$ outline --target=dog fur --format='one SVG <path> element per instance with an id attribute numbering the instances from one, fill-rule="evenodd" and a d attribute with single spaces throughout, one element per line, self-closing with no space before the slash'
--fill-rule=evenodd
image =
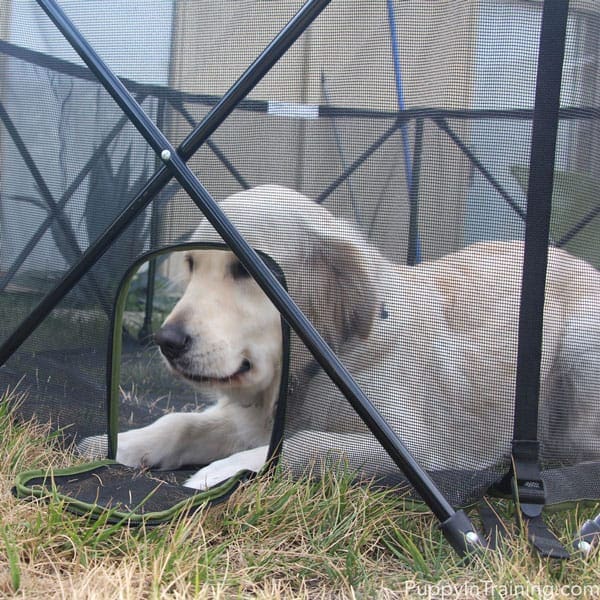
<path id="1" fill-rule="evenodd" d="M 221 203 L 221 208 L 251 245 L 274 259 L 286 275 L 291 295 L 421 464 L 427 469 L 454 468 L 460 455 L 461 465 L 481 468 L 505 459 L 510 453 L 514 399 L 522 248 L 521 242 L 489 242 L 476 244 L 437 260 L 410 267 L 391 264 L 351 226 L 300 194 L 278 186 L 263 186 L 236 194 Z M 220 396 L 215 404 L 199 413 L 168 413 L 149 426 L 118 434 L 117 460 L 125 465 L 172 469 L 187 464 L 207 464 L 185 484 L 202 490 L 244 469 L 259 470 L 266 459 L 281 378 L 282 334 L 280 315 L 230 251 L 198 250 L 187 252 L 188 285 L 156 337 L 171 371 Z M 560 249 L 550 249 L 544 317 L 544 337 L 541 380 L 541 441 L 551 454 L 555 440 L 583 458 L 598 455 L 599 430 L 597 408 L 600 374 L 600 275 L 592 266 Z M 322 422 L 307 425 L 327 433 L 322 442 L 351 454 L 364 430 L 351 408 L 339 401 Z M 306 388 L 307 411 L 322 399 L 341 395 L 322 370 L 307 377 L 312 358 L 294 336 L 292 348 L 295 370 L 290 374 Z M 221 242 L 211 226 L 203 220 L 193 241 Z M 557 402 L 579 407 L 557 423 L 551 408 Z M 295 446 L 317 455 L 322 449 L 303 444 L 301 431 Z"/>

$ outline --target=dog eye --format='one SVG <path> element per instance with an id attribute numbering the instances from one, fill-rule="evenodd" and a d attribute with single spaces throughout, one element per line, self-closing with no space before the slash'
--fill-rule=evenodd
<path id="1" fill-rule="evenodd" d="M 237 260 L 230 264 L 230 272 L 234 280 L 235 279 L 241 279 L 248 278 L 251 276 L 242 264 Z"/>

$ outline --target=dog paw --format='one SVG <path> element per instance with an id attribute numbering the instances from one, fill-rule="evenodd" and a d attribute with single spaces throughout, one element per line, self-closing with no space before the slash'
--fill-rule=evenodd
<path id="1" fill-rule="evenodd" d="M 121 464 L 132 467 L 165 469 L 172 468 L 168 460 L 165 460 L 166 456 L 165 452 L 168 445 L 165 440 L 160 439 L 160 436 L 154 435 L 146 430 L 139 429 L 120 433 L 118 436 L 116 460 Z"/>
<path id="2" fill-rule="evenodd" d="M 116 461 L 123 465 L 136 468 L 156 468 L 165 469 L 176 468 L 180 466 L 176 454 L 170 450 L 169 443 L 160 432 L 150 432 L 139 429 L 118 434 Z M 89 460 L 99 460 L 108 457 L 108 435 L 97 435 L 82 439 L 76 446 L 77 452 L 83 457 Z"/>
<path id="3" fill-rule="evenodd" d="M 256 473 L 260 471 L 264 465 L 266 461 L 268 450 L 268 446 L 263 446 L 234 454 L 224 459 L 218 460 L 201 469 L 197 472 L 184 483 L 184 486 L 200 490 L 205 490 L 215 486 L 229 479 L 242 471 L 250 471 Z"/>
<path id="4" fill-rule="evenodd" d="M 214 463 L 201 469 L 182 484 L 186 487 L 201 490 L 206 490 L 219 484 L 225 481 L 237 473 L 239 471 L 232 471 L 228 469 L 218 468 L 213 468 Z"/>
<path id="5" fill-rule="evenodd" d="M 124 433 L 118 434 L 118 447 L 116 461 L 124 465 L 134 467 L 143 467 L 154 466 L 155 458 L 152 452 L 152 448 L 145 436 L 139 435 L 136 430 Z M 108 435 L 89 436 L 77 443 L 76 448 L 79 454 L 83 457 L 89 460 L 97 460 L 106 458 L 108 455 Z"/>
<path id="6" fill-rule="evenodd" d="M 76 444 L 76 450 L 81 456 L 89 460 L 98 460 L 106 458 L 108 454 L 108 435 L 98 435 L 84 438 Z"/>

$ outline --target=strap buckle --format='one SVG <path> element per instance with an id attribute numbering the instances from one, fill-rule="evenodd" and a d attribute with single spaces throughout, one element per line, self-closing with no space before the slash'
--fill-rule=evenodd
<path id="1" fill-rule="evenodd" d="M 519 508 L 519 526 L 526 531 L 529 542 L 541 556 L 559 559 L 569 558 L 570 554 L 557 538 L 548 528 L 543 518 L 543 511 L 546 500 L 545 489 L 538 460 L 539 452 L 539 440 L 513 440 L 512 492 L 514 501 Z"/>
<path id="2" fill-rule="evenodd" d="M 518 508 L 517 521 L 520 530 L 525 530 L 530 543 L 541 556 L 563 559 L 569 558 L 570 554 L 551 531 L 547 527 L 543 518 L 543 511 L 546 500 L 545 488 L 538 461 L 539 451 L 539 440 L 513 440 L 513 463 L 509 472 L 491 488 L 503 495 L 511 493 L 515 504 Z M 497 526 L 495 544 L 507 531 Z M 494 526 L 494 522 L 489 518 L 490 527 Z"/>

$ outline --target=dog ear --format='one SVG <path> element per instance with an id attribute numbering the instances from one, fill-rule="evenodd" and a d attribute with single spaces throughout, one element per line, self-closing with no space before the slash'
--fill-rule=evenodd
<path id="1" fill-rule="evenodd" d="M 308 272 L 310 295 L 308 299 L 310 316 L 317 328 L 335 351 L 343 344 L 354 337 L 366 339 L 380 310 L 380 295 L 376 285 L 375 273 L 380 266 L 375 261 L 371 265 L 364 248 L 350 239 L 327 235 L 320 237 L 318 244 L 313 247 L 308 265 Z"/>

